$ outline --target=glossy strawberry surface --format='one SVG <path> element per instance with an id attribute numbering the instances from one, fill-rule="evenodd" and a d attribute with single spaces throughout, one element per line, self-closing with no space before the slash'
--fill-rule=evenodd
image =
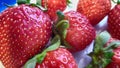
<path id="1" fill-rule="evenodd" d="M 20 6 L 12 7 L 11 7 L 5 10 L 4 12 L 0 14 L 0 46 L 0 60 L 6 68 L 21 68 L 27 60 L 39 52 L 44 48 L 47 43 L 51 35 L 51 31 L 52 23 L 48 16 L 42 11 L 38 8 L 33 6 L 23 5 L 18 5 Z"/>
<path id="2" fill-rule="evenodd" d="M 46 12 L 51 18 L 51 19 L 55 21 L 57 18 L 57 14 L 56 13 L 59 9 L 61 11 L 65 10 L 65 9 L 67 5 L 67 0 L 42 0 L 42 4 L 44 8 L 46 5 L 47 9 L 47 12 Z"/>
<path id="3" fill-rule="evenodd" d="M 116 5 L 110 12 L 108 16 L 108 30 L 114 39 L 115 38 L 120 39 L 120 5 Z"/>
<path id="4" fill-rule="evenodd" d="M 65 19 L 69 21 L 69 28 L 67 30 L 67 34 L 65 39 L 70 46 L 71 46 L 73 47 L 69 50 L 74 51 L 79 51 L 84 49 L 94 40 L 95 36 L 95 30 L 93 26 L 92 28 L 92 26 L 89 22 L 87 18 L 83 15 L 75 11 L 68 11 L 70 12 L 66 12 L 65 15 Z"/>
<path id="5" fill-rule="evenodd" d="M 40 63 L 37 63 L 36 67 L 34 68 L 78 68 L 76 63 L 71 53 L 67 50 L 63 48 L 59 48 L 56 50 L 48 52 L 45 58 L 40 65 Z"/>
<path id="6" fill-rule="evenodd" d="M 89 19 L 91 24 L 94 25 L 98 24 L 109 12 L 111 8 L 111 1 L 109 0 L 79 0 L 78 7 L 77 6 L 77 11 L 83 14 Z"/>

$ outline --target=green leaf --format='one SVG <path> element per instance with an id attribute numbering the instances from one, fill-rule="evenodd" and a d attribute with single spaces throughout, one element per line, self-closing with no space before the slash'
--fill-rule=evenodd
<path id="1" fill-rule="evenodd" d="M 59 49 L 60 43 L 60 39 L 59 35 L 56 35 L 54 39 L 53 37 L 53 41 L 52 39 L 51 44 L 45 51 L 49 51 L 56 50 L 58 47 Z"/>
<path id="2" fill-rule="evenodd" d="M 111 59 L 114 54 L 112 49 L 111 49 L 107 51 L 104 51 L 104 57 L 110 59 Z"/>
<path id="3" fill-rule="evenodd" d="M 36 58 L 33 58 L 28 61 L 27 62 L 24 66 L 24 68 L 35 68 L 37 62 Z"/>
<path id="4" fill-rule="evenodd" d="M 101 67 L 102 65 L 102 68 L 105 68 L 111 61 L 111 59 L 107 59 L 103 58 L 104 59 L 101 59 L 103 63 L 102 63 Z"/>
<path id="5" fill-rule="evenodd" d="M 41 0 L 36 0 L 36 4 L 41 6 L 42 5 Z"/>
<path id="6" fill-rule="evenodd" d="M 105 32 L 100 33 L 99 37 L 101 40 L 102 41 L 98 41 L 102 43 L 103 46 L 104 44 L 105 46 L 106 42 L 108 42 L 108 41 L 111 37 L 109 33 L 107 31 L 103 31 Z"/>
<path id="7" fill-rule="evenodd" d="M 104 68 L 110 61 L 111 63 L 111 57 L 113 56 L 113 52 L 111 51 L 114 49 L 105 48 L 106 43 L 110 40 L 111 37 L 107 31 L 103 31 L 105 32 L 102 32 L 98 35 L 97 36 L 95 40 L 93 52 L 89 54 L 92 58 L 92 62 L 89 64 L 87 68 Z M 112 48 L 114 47 L 109 47 Z M 112 45 L 112 44 L 111 43 L 111 45 Z"/>
<path id="8" fill-rule="evenodd" d="M 29 4 L 30 2 L 30 0 L 17 0 L 17 4 Z"/>
<path id="9" fill-rule="evenodd" d="M 42 62 L 44 59 L 46 55 L 47 51 L 43 51 L 42 53 L 35 56 L 37 60 L 38 63 L 42 63 Z"/>
<path id="10" fill-rule="evenodd" d="M 120 47 L 120 41 L 115 41 L 111 42 L 108 46 L 103 49 L 105 50 L 114 49 L 118 47 L 119 45 Z"/>
<path id="11" fill-rule="evenodd" d="M 94 49 L 95 53 L 99 53 L 99 51 L 100 51 L 105 47 L 103 46 L 107 43 L 111 36 L 110 35 L 107 31 L 105 31 L 101 33 L 96 37 L 95 42 L 95 48 Z"/>

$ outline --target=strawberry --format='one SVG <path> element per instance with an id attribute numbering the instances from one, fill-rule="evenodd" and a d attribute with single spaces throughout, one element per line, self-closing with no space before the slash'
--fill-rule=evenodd
<path id="1" fill-rule="evenodd" d="M 48 46 L 45 50 L 41 51 L 43 52 L 35 56 L 27 62 L 24 66 L 24 68 L 78 68 L 77 64 L 76 64 L 75 60 L 72 55 L 69 51 L 62 47 L 60 47 L 60 39 L 59 35 L 56 35 L 51 42 L 49 46 L 49 48 Z"/>
<path id="2" fill-rule="evenodd" d="M 93 26 L 99 23 L 109 12 L 111 8 L 111 1 L 109 0 L 79 0 L 78 4 L 77 11 L 85 15 L 90 21 L 90 22 Z"/>
<path id="3" fill-rule="evenodd" d="M 63 48 L 59 48 L 56 50 L 48 52 L 45 58 L 40 65 L 38 62 L 35 68 L 78 68 L 76 63 L 75 60 L 70 52 Z"/>
<path id="4" fill-rule="evenodd" d="M 119 26 L 120 22 L 120 6 L 118 3 L 117 5 L 110 11 L 110 12 L 108 16 L 108 30 L 109 32 L 112 36 L 114 38 L 120 39 L 120 29 L 119 31 L 120 27 L 120 24 Z M 119 3 L 120 3 L 119 0 L 118 1 L 118 2 Z"/>
<path id="5" fill-rule="evenodd" d="M 44 48 L 51 36 L 51 31 L 52 33 L 51 26 L 52 28 L 52 23 L 47 14 L 46 14 L 38 8 L 33 6 L 23 4 L 15 7 L 11 7 L 7 9 L 2 13 L 0 15 L 0 47 L 0 60 L 6 68 L 21 68 L 27 60 L 39 52 Z"/>
<path id="6" fill-rule="evenodd" d="M 69 50 L 72 52 L 80 51 L 84 49 L 94 40 L 95 36 L 95 30 L 91 24 L 89 22 L 87 18 L 83 15 L 75 11 L 71 11 L 64 13 L 64 19 L 59 22 L 58 23 L 56 26 L 57 30 L 62 37 L 63 44 L 69 47 Z M 67 28 L 65 29 L 67 30 L 64 30 L 65 26 L 63 25 L 65 25 L 68 24 Z"/>
<path id="7" fill-rule="evenodd" d="M 112 62 L 105 67 L 106 68 L 120 68 L 120 66 L 113 62 Z"/>
<path id="8" fill-rule="evenodd" d="M 96 38 L 94 47 L 93 52 L 92 52 L 88 55 L 90 55 L 92 59 L 91 63 L 85 68 L 94 68 L 92 67 L 99 68 L 119 68 L 120 62 L 119 55 L 120 57 L 120 40 L 119 40 L 112 38 L 108 32 L 104 31 L 105 32 L 100 33 Z"/>
<path id="9" fill-rule="evenodd" d="M 50 17 L 53 21 L 55 21 L 57 17 L 56 13 L 58 10 L 63 11 L 64 11 L 67 5 L 67 3 L 71 2 L 68 0 L 42 0 L 42 6 L 47 8 L 47 12 L 46 12 Z"/>

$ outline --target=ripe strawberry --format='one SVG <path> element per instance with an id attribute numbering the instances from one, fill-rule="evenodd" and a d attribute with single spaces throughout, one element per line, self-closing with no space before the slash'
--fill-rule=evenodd
<path id="1" fill-rule="evenodd" d="M 48 16 L 44 13 L 38 8 L 33 6 L 25 5 L 20 5 L 18 6 L 9 8 L 2 13 L 0 15 L 0 47 L 0 60 L 6 68 L 21 68 L 27 60 L 36 54 L 40 51 L 42 50 L 42 49 L 48 41 L 51 35 L 51 21 Z"/>
<path id="2" fill-rule="evenodd" d="M 68 44 L 68 46 L 70 46 L 70 50 L 71 52 L 76 52 L 76 51 L 79 51 L 85 49 L 94 39 L 95 38 L 95 29 L 92 27 L 92 25 L 89 23 L 88 19 L 83 15 L 75 11 L 70 11 L 65 13 L 64 15 L 65 16 L 65 20 L 69 21 L 69 22 L 67 22 L 69 24 L 69 27 L 66 29 L 65 33 L 64 30 L 61 29 L 64 29 L 64 26 L 62 26 L 62 28 L 59 28 L 61 26 L 61 23 L 62 21 L 58 22 L 58 24 L 57 24 L 57 31 L 59 31 L 59 35 L 60 33 L 64 32 L 63 35 L 64 35 L 64 33 L 66 34 L 64 37 L 62 36 L 64 38 L 64 41 L 63 41 L 64 42 L 64 45 Z M 64 20 L 63 20 L 63 23 L 64 23 Z M 63 25 L 64 25 L 64 24 Z M 60 26 L 59 26 L 60 25 Z"/>
<path id="3" fill-rule="evenodd" d="M 86 17 L 87 15 L 87 17 L 90 21 L 90 22 L 93 26 L 97 24 L 107 15 L 111 8 L 111 1 L 109 0 L 79 0 L 78 7 L 77 6 L 77 11 L 85 15 Z"/>
<path id="4" fill-rule="evenodd" d="M 115 6 L 110 12 L 108 16 L 108 30 L 114 39 L 115 38 L 120 39 L 120 29 L 119 31 L 120 27 L 120 5 L 119 4 Z"/>
<path id="5" fill-rule="evenodd" d="M 63 48 L 59 48 L 56 50 L 48 52 L 45 58 L 40 65 L 40 63 L 37 63 L 35 68 L 78 68 L 77 64 L 76 64 L 75 60 L 70 52 Z"/>
<path id="6" fill-rule="evenodd" d="M 42 6 L 47 8 L 47 12 L 46 12 L 50 17 L 53 21 L 55 21 L 57 17 L 56 13 L 58 10 L 63 11 L 64 11 L 66 7 L 68 2 L 70 1 L 68 0 L 42 0 Z"/>
<path id="7" fill-rule="evenodd" d="M 113 62 L 112 62 L 105 67 L 106 68 L 120 68 L 120 66 Z"/>

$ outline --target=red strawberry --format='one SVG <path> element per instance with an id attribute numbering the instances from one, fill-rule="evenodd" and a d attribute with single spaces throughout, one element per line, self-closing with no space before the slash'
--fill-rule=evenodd
<path id="1" fill-rule="evenodd" d="M 90 21 L 91 24 L 94 25 L 98 24 L 103 18 L 107 15 L 111 8 L 111 1 L 109 0 L 79 0 L 78 7 L 77 6 L 77 11 L 85 15 L 86 17 L 87 15 L 87 17 Z"/>
<path id="2" fill-rule="evenodd" d="M 113 62 L 112 62 L 105 67 L 106 68 L 120 68 L 120 66 Z"/>
<path id="3" fill-rule="evenodd" d="M 38 8 L 33 6 L 24 5 L 20 5 L 18 6 L 9 8 L 2 13 L 1 12 L 0 19 L 0 51 L 0 60 L 6 68 L 21 68 L 27 60 L 36 54 L 40 51 L 42 50 L 42 49 L 48 41 L 51 35 L 51 21 L 48 16 L 44 13 Z"/>
<path id="4" fill-rule="evenodd" d="M 115 38 L 120 39 L 120 5 L 119 4 L 115 6 L 110 12 L 108 16 L 108 30 L 114 39 Z"/>
<path id="5" fill-rule="evenodd" d="M 87 18 L 83 15 L 75 11 L 68 11 L 70 12 L 66 12 L 65 15 L 65 20 L 68 20 L 69 22 L 69 26 L 66 31 L 67 32 L 65 32 L 62 34 L 66 33 L 65 37 L 63 37 L 65 40 L 64 44 L 66 45 L 66 41 L 68 45 L 68 46 L 72 47 L 70 49 L 70 51 L 74 52 L 79 51 L 84 49 L 94 40 L 95 36 L 95 30 L 89 22 Z M 64 27 L 60 28 L 59 29 L 59 24 L 60 26 L 61 20 L 60 23 L 59 23 L 58 21 L 57 27 L 58 25 L 57 29 L 58 27 L 58 31 L 61 31 L 59 33 L 63 32 L 63 30 L 60 30 L 63 28 L 64 30 Z M 63 21 L 64 23 L 64 20 Z"/>
<path id="6" fill-rule="evenodd" d="M 59 48 L 56 50 L 48 52 L 45 58 L 40 65 L 38 62 L 35 68 L 78 68 L 78 67 L 71 53 L 65 49 L 63 48 Z"/>
<path id="7" fill-rule="evenodd" d="M 59 9 L 61 11 L 65 10 L 66 6 L 67 6 L 67 2 L 69 2 L 69 0 L 42 0 L 42 5 L 43 7 L 47 7 L 47 13 L 50 17 L 51 19 L 55 21 L 57 16 L 56 13 Z"/>

